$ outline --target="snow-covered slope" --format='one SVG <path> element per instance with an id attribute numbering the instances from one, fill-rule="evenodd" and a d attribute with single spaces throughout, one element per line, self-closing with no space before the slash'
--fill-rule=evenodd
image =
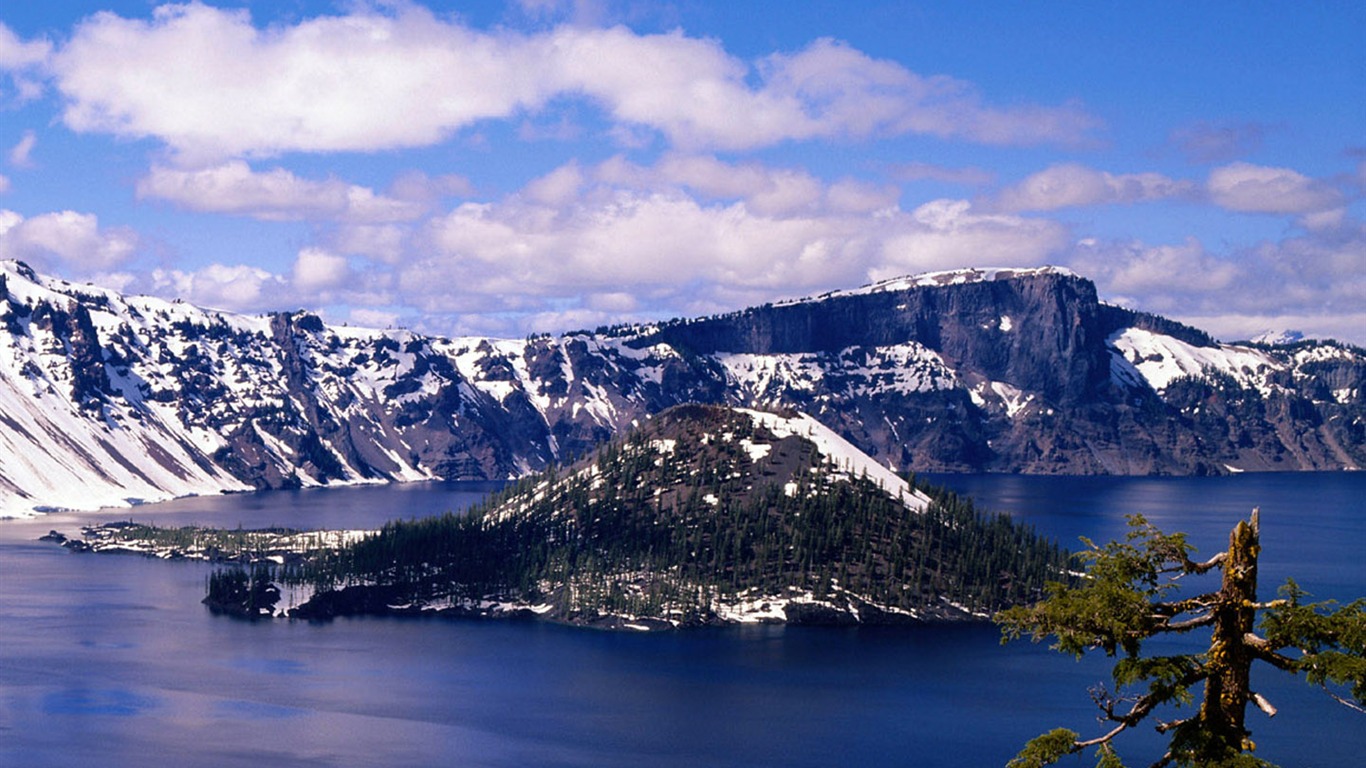
<path id="1" fill-rule="evenodd" d="M 1076 277 L 1075 273 L 1065 267 L 1046 265 L 1034 268 L 1011 268 L 1003 267 L 958 269 L 923 273 L 886 279 L 857 288 L 827 292 L 816 297 L 797 300 L 793 303 L 825 300 L 831 298 L 865 295 L 876 293 L 894 293 L 914 288 L 959 285 L 1034 277 L 1044 275 L 1054 275 L 1064 277 Z"/>
<path id="2" fill-rule="evenodd" d="M 64 282 L 8 260 L 0 272 L 0 516 L 26 515 L 48 508 L 88 508 L 231 490 L 368 482 L 514 477 L 586 451 L 670 406 L 694 402 L 804 411 L 884 466 L 921 471 L 1179 473 L 1241 468 L 1325 469 L 1366 466 L 1366 352 L 1332 343 L 1220 346 L 1193 328 L 1099 303 L 1093 284 L 1060 268 L 967 270 L 918 276 L 713 317 L 513 340 L 430 337 L 408 331 L 332 327 L 304 311 L 250 317 Z"/>
<path id="3" fill-rule="evenodd" d="M 910 509 L 923 510 L 931 501 L 927 495 L 915 489 L 891 467 L 883 466 L 835 432 L 807 414 L 784 415 L 747 409 L 736 409 L 740 413 L 748 415 L 754 423 L 763 427 L 779 438 L 797 436 L 811 441 L 824 461 L 836 475 L 850 478 L 867 477 L 891 496 L 901 498 Z"/>
<path id="4" fill-rule="evenodd" d="M 1229 376 L 1245 386 L 1256 389 L 1264 395 L 1271 394 L 1274 386 L 1271 381 L 1275 374 L 1285 372 L 1289 367 L 1264 350 L 1223 344 L 1216 346 L 1197 346 L 1175 338 L 1136 328 L 1126 328 L 1111 335 L 1107 341 L 1119 353 L 1114 360 L 1113 373 L 1120 382 L 1127 384 L 1147 385 L 1159 393 L 1164 392 L 1172 381 L 1182 377 L 1199 377 L 1215 372 Z"/>

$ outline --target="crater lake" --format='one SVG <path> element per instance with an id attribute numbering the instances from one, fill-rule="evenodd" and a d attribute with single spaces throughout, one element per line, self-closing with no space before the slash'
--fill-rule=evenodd
<path id="1" fill-rule="evenodd" d="M 0 766 L 376 766 L 1001 766 L 1032 736 L 1061 725 L 1091 736 L 1102 731 L 1086 689 L 1110 677 L 1103 655 L 1077 661 L 1026 641 L 1000 646 L 998 629 L 987 623 L 843 628 L 756 626 L 641 634 L 610 633 L 540 623 L 408 618 L 246 622 L 213 615 L 199 603 L 211 565 L 123 556 L 75 554 L 37 538 L 52 528 L 71 535 L 90 522 L 129 519 L 161 525 L 197 524 L 229 527 L 374 528 L 385 521 L 466 508 L 498 485 L 450 483 L 275 492 L 189 499 L 98 513 L 57 513 L 36 519 L 0 521 Z M 1185 531 L 1202 554 L 1222 550 L 1230 528 L 1256 505 L 1262 509 L 1261 593 L 1266 599 L 1290 575 L 1317 599 L 1351 600 L 1366 593 L 1366 473 L 1316 473 L 1197 478 L 938 476 L 930 479 L 973 496 L 981 507 L 1008 513 L 1075 550 L 1081 535 L 1100 542 L 1124 535 L 1126 514 L 1141 513 L 1166 531 Z M 1283 766 L 1356 767 L 1366 753 L 1366 719 L 1301 681 L 1266 668 L 1255 671 L 1253 685 L 1281 710 L 1273 720 L 1254 710 L 1247 716 L 1261 756 Z M 1121 743 L 1121 753 L 1144 765 L 1156 758 L 1159 738 L 1147 727 Z M 1090 755 L 1061 765 L 1091 765 Z"/>

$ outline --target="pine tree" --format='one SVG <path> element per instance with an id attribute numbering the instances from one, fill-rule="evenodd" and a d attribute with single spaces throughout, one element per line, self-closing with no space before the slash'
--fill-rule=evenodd
<path id="1" fill-rule="evenodd" d="M 1111 742 L 1122 733 L 1156 716 L 1159 706 L 1190 706 L 1199 695 L 1198 709 L 1190 716 L 1155 724 L 1159 733 L 1170 734 L 1169 748 L 1153 765 L 1238 768 L 1271 765 L 1255 756 L 1255 746 L 1243 716 L 1250 702 L 1269 715 L 1277 712 L 1271 702 L 1250 688 L 1250 670 L 1258 661 L 1303 677 L 1346 705 L 1359 709 L 1366 704 L 1366 597 L 1340 607 L 1336 602 L 1301 603 L 1304 594 L 1291 580 L 1282 588 L 1280 600 L 1257 602 L 1257 559 L 1260 552 L 1258 511 L 1254 510 L 1249 520 L 1238 523 L 1231 532 L 1228 549 L 1203 562 L 1193 562 L 1184 534 L 1165 534 L 1139 516 L 1130 516 L 1127 540 L 1100 547 L 1084 539 L 1090 549 L 1079 556 L 1088 561 L 1085 575 L 1072 584 L 1050 583 L 1044 601 L 1003 611 L 996 616 L 1005 641 L 1028 635 L 1036 641 L 1052 635 L 1057 650 L 1078 656 L 1097 648 L 1118 659 L 1112 671 L 1116 690 L 1092 692 L 1111 729 L 1085 741 L 1075 732 L 1062 727 L 1032 740 L 1010 764 L 1010 768 L 1028 768 L 1052 764 L 1065 756 L 1097 746 L 1098 766 L 1112 768 L 1122 766 Z M 1210 643 L 1205 653 L 1168 656 L 1143 656 L 1143 641 L 1165 634 L 1208 630 Z M 1178 578 L 1222 571 L 1219 591 L 1192 596 L 1177 594 Z M 1138 695 L 1122 695 L 1125 686 L 1146 686 Z M 1348 687 L 1347 697 L 1332 691 L 1330 684 Z"/>

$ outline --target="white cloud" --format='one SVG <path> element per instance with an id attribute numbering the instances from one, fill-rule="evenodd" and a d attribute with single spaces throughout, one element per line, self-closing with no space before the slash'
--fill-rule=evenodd
<path id="1" fill-rule="evenodd" d="M 823 188 L 816 181 L 810 204 L 774 206 L 778 212 L 756 210 L 747 200 L 707 200 L 666 182 L 684 177 L 717 191 L 721 186 L 714 159 L 695 163 L 671 160 L 649 169 L 616 161 L 576 172 L 576 195 L 550 205 L 524 192 L 493 203 L 467 203 L 434 220 L 409 250 L 414 255 L 397 265 L 399 300 L 429 314 L 515 311 L 527 318 L 581 310 L 655 316 L 725 309 L 911 272 L 992 263 L 1040 265 L 1069 242 L 1065 228 L 1055 222 L 974 211 L 967 201 L 936 201 L 908 213 L 856 184 L 841 182 Z M 765 189 L 763 168 L 746 166 L 729 194 Z M 629 188 L 602 184 L 601 178 L 631 180 Z"/>
<path id="2" fill-rule="evenodd" d="M 11 187 L 10 179 L 2 174 L 0 174 L 0 194 L 3 194 L 9 191 Z"/>
<path id="3" fill-rule="evenodd" d="M 1028 177 L 1018 184 L 1002 191 L 993 202 L 997 208 L 1009 211 L 1047 211 L 1070 207 L 1109 204 L 1125 204 L 1193 195 L 1197 186 L 1191 182 L 1174 180 L 1157 173 L 1113 174 L 1074 164 L 1054 165 Z"/>
<path id="4" fill-rule="evenodd" d="M 23 168 L 32 167 L 31 154 L 37 142 L 36 134 L 32 129 L 24 132 L 20 140 L 10 151 L 8 155 L 9 163 L 13 166 Z"/>
<path id="5" fill-rule="evenodd" d="M 1335 189 L 1288 168 L 1269 167 L 1240 162 L 1214 169 L 1209 175 L 1207 186 L 1210 199 L 1218 205 L 1232 211 L 1280 214 L 1305 214 L 1332 208 L 1342 204 L 1342 194 Z"/>
<path id="6" fill-rule="evenodd" d="M 319 248 L 311 247 L 300 250 L 293 267 L 292 282 L 298 290 L 307 292 L 331 288 L 344 284 L 350 276 L 350 268 L 346 258 L 328 252 Z"/>
<path id="7" fill-rule="evenodd" d="M 350 311 L 349 322 L 364 328 L 385 328 L 397 325 L 399 321 L 400 316 L 397 312 L 378 310 L 367 308 L 355 308 Z"/>
<path id="8" fill-rule="evenodd" d="M 1068 243 L 1068 233 L 1065 227 L 1054 221 L 1009 215 L 974 212 L 969 201 L 942 199 L 929 202 L 913 210 L 905 222 L 898 222 L 879 243 L 880 257 L 868 271 L 869 278 L 876 280 L 886 279 L 910 273 L 995 264 L 1014 266 L 1036 266 L 1047 262 Z"/>
<path id="9" fill-rule="evenodd" d="M 281 309 L 288 292 L 286 282 L 283 278 L 258 267 L 243 265 L 225 265 L 216 263 L 194 271 L 155 269 L 149 276 L 146 290 L 151 293 L 183 299 L 199 306 L 241 312 L 255 312 Z"/>
<path id="10" fill-rule="evenodd" d="M 318 181 L 302 179 L 281 167 L 263 172 L 253 171 L 246 162 L 238 160 L 203 169 L 187 170 L 156 166 L 136 184 L 139 197 L 163 199 L 190 210 L 251 216 L 263 220 L 325 219 L 364 223 L 377 223 L 412 220 L 420 217 L 426 208 L 422 204 L 378 195 L 369 189 L 333 179 Z"/>
<path id="11" fill-rule="evenodd" d="M 1088 240 L 1078 243 L 1069 264 L 1074 270 L 1096 281 L 1103 294 L 1116 297 L 1144 297 L 1144 306 L 1155 311 L 1166 311 L 1188 300 L 1191 295 L 1216 295 L 1232 286 L 1243 273 L 1238 265 L 1209 253 L 1198 240 L 1191 238 L 1178 245 L 1150 245 L 1139 242 L 1103 242 Z"/>
<path id="12" fill-rule="evenodd" d="M 23 41 L 4 23 L 0 21 L 0 71 L 15 71 L 41 64 L 48 58 L 52 47 L 50 42 L 43 40 Z"/>
<path id="13" fill-rule="evenodd" d="M 729 54 L 718 42 L 674 33 L 642 36 L 623 27 L 600 29 L 569 26 L 531 35 L 475 30 L 414 5 L 362 6 L 348 15 L 312 18 L 290 26 L 254 27 L 247 11 L 218 9 L 196 3 L 158 7 L 150 20 L 126 19 L 105 11 L 83 21 L 51 62 L 56 84 L 68 101 L 62 118 L 71 129 L 159 139 L 186 156 L 206 160 L 297 151 L 360 151 L 432 145 L 477 122 L 537 112 L 554 98 L 585 98 L 601 107 L 628 136 L 639 126 L 663 132 L 676 145 L 689 148 L 745 149 L 794 140 L 861 137 L 915 133 L 1001 144 L 1085 141 L 1098 122 L 1076 106 L 991 108 L 969 83 L 941 76 L 924 77 L 831 40 L 819 40 L 795 53 L 770 55 L 753 66 Z"/>
<path id="14" fill-rule="evenodd" d="M 796 54 L 774 54 L 759 65 L 767 85 L 764 92 L 799 105 L 803 113 L 815 119 L 798 123 L 794 135 L 857 136 L 914 133 L 965 139 L 991 144 L 1030 144 L 1046 142 L 1084 143 L 1099 122 L 1077 106 L 1051 107 L 1028 106 L 1010 109 L 987 107 L 971 83 L 942 75 L 920 76 L 891 61 L 876 60 L 838 41 L 821 39 Z"/>
<path id="15" fill-rule="evenodd" d="M 262 30 L 253 27 L 247 11 L 223 10 L 195 4 L 159 7 L 148 22 L 101 12 L 81 23 L 53 61 L 59 87 L 69 101 L 63 120 L 75 130 L 156 137 L 184 152 L 207 157 L 301 151 L 366 150 L 431 145 L 477 120 L 508 115 L 545 99 L 548 75 L 536 58 L 528 55 L 525 39 L 503 34 L 483 34 L 437 19 L 422 7 L 404 4 L 392 17 L 371 9 Z M 184 59 L 187 50 L 196 51 L 193 60 Z"/>
<path id="16" fill-rule="evenodd" d="M 523 193 L 530 201 L 550 206 L 561 206 L 571 203 L 578 195 L 585 181 L 583 173 L 576 162 L 571 162 L 558 168 L 550 173 L 532 181 L 524 188 Z"/>
<path id="17" fill-rule="evenodd" d="M 1220 254 L 1210 253 L 1194 238 L 1177 245 L 1150 245 L 1139 242 L 1101 242 L 1089 240 L 1079 243 L 1066 263 L 1075 270 L 1094 279 L 1103 298 L 1188 322 L 1226 339 L 1249 338 L 1269 329 L 1292 329 L 1366 344 L 1362 307 L 1366 307 L 1366 225 L 1346 216 L 1333 227 L 1307 231 L 1294 236 Z"/>
<path id="18" fill-rule="evenodd" d="M 748 211 L 762 215 L 780 216 L 828 210 L 847 212 L 869 212 L 895 205 L 900 193 L 895 187 L 875 185 L 853 179 L 842 179 L 828 185 L 805 170 L 769 167 L 758 163 L 730 164 L 711 156 L 673 154 L 649 168 L 630 163 L 618 157 L 601 164 L 593 172 L 595 179 L 605 184 L 641 191 L 687 191 L 703 199 L 745 202 Z"/>
<path id="19" fill-rule="evenodd" d="M 343 253 L 365 257 L 389 264 L 398 262 L 402 257 L 405 246 L 409 239 L 409 228 L 391 224 L 383 225 L 346 225 L 341 227 L 328 238 L 329 245 L 333 250 Z"/>
<path id="20" fill-rule="evenodd" d="M 730 165 L 709 156 L 669 156 L 653 166 L 637 166 L 618 158 L 593 167 L 570 163 L 497 201 L 460 203 L 448 212 L 420 223 L 344 224 L 318 233 L 319 241 L 298 251 L 291 269 L 276 275 L 256 267 L 216 265 L 193 271 L 163 270 L 143 290 L 240 311 L 324 305 L 379 309 L 383 319 L 420 316 L 427 330 L 449 333 L 454 329 L 516 335 L 529 331 L 720 311 L 911 272 L 990 263 L 1028 265 L 1044 263 L 1068 244 L 1067 229 L 1056 222 L 977 210 L 967 201 L 940 200 L 906 212 L 896 206 L 895 191 L 849 178 L 826 184 L 804 172 L 753 164 Z"/>
<path id="21" fill-rule="evenodd" d="M 126 227 L 101 228 L 95 215 L 66 210 L 25 218 L 12 211 L 0 211 L 0 258 L 22 259 L 38 267 L 49 266 L 53 259 L 82 273 L 108 269 L 126 261 L 134 255 L 140 243 L 136 233 Z"/>
<path id="22" fill-rule="evenodd" d="M 1217 338 L 1228 341 L 1252 339 L 1268 331 L 1298 331 L 1310 338 L 1330 338 L 1357 344 L 1366 343 L 1361 329 L 1366 328 L 1366 311 L 1360 311 L 1330 314 L 1289 312 L 1280 313 L 1274 312 L 1250 313 L 1186 314 L 1182 316 L 1184 321 L 1210 333 Z"/>
<path id="23" fill-rule="evenodd" d="M 474 191 L 474 185 L 467 179 L 458 175 L 450 174 L 432 177 L 418 170 L 410 170 L 400 174 L 391 185 L 389 195 L 399 200 L 429 205 L 441 198 L 451 196 L 471 196 Z"/>
<path id="24" fill-rule="evenodd" d="M 7 73 L 13 83 L 18 103 L 31 101 L 41 96 L 43 88 L 38 76 L 42 66 L 46 64 L 52 51 L 52 44 L 46 40 L 38 40 L 24 41 L 0 20 L 0 84 Z M 5 96 L 4 91 L 0 88 L 0 96 Z"/>

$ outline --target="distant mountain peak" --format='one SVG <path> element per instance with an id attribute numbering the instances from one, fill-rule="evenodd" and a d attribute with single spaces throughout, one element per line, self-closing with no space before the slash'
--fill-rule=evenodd
<path id="1" fill-rule="evenodd" d="M 1272 346 L 1293 344 L 1304 340 L 1305 336 L 1301 331 L 1293 330 L 1268 330 L 1251 339 L 1253 343 L 1272 345 Z"/>

